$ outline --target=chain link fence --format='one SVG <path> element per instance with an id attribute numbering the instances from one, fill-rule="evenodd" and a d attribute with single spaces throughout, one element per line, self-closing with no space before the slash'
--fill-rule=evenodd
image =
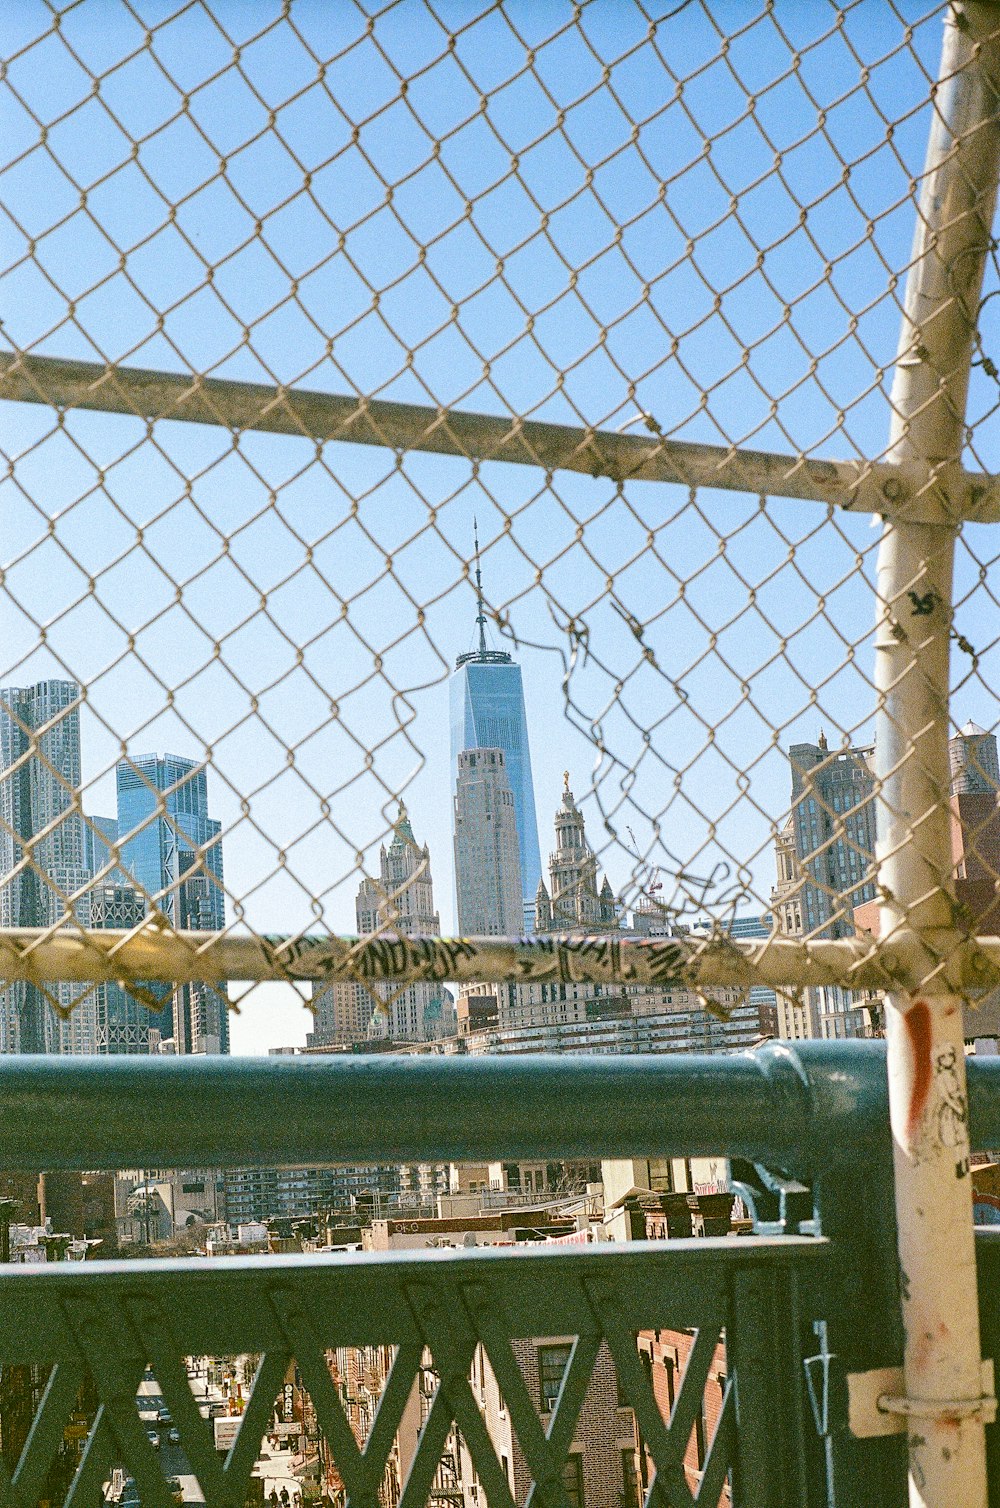
<path id="1" fill-rule="evenodd" d="M 121 3 L 59 7 L 24 2 L 3 15 L 3 526 L 0 832 L 5 990 L 0 1047 L 133 1048 L 180 980 L 187 1046 L 226 1038 L 227 981 L 371 978 L 669 980 L 734 991 L 754 983 L 878 989 L 898 978 L 898 962 L 867 912 L 881 898 L 875 868 L 875 514 L 921 516 L 935 481 L 890 453 L 890 397 L 945 18 L 942 5 L 502 4 Z M 614 898 L 614 925 L 550 928 L 604 940 L 462 945 L 452 886 L 455 777 L 447 696 L 458 658 L 482 653 L 521 667 L 542 876 L 565 787 Z M 955 576 L 953 730 L 968 789 L 956 862 L 969 883 L 963 929 L 990 933 L 998 870 L 995 745 L 1000 609 L 993 579 L 998 371 L 996 246 L 990 239 L 967 414 L 965 471 L 949 473 L 961 530 Z M 356 945 L 358 886 L 368 885 L 370 941 Z M 936 605 L 915 576 L 912 609 L 917 627 Z M 737 918 L 765 919 L 763 940 L 740 943 Z M 994 983 L 996 962 L 978 950 L 979 987 Z M 391 881 L 392 842 L 413 858 Z M 786 1029 L 807 1029 L 793 998 Z"/>

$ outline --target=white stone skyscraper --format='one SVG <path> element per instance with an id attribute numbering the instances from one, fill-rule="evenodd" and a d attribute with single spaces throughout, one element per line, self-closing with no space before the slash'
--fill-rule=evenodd
<path id="1" fill-rule="evenodd" d="M 366 877 L 361 883 L 356 900 L 357 929 L 360 936 L 378 931 L 388 936 L 440 935 L 440 918 L 434 909 L 433 888 L 428 848 L 417 845 L 404 804 L 400 802 L 390 845 L 380 849 L 380 880 Z M 417 982 L 399 989 L 389 984 L 370 984 L 371 993 L 386 1002 L 386 1011 L 376 1010 L 372 1018 L 371 1035 L 387 1036 L 394 1040 L 421 1041 L 449 1034 L 453 1024 L 453 1005 L 450 994 L 440 985 Z"/>
<path id="2" fill-rule="evenodd" d="M 781 933 L 827 938 L 854 934 L 853 909 L 875 898 L 874 863 L 876 832 L 872 750 L 868 747 L 830 749 L 822 731 L 816 744 L 792 744 L 788 752 L 792 778 L 791 813 L 775 840 L 777 882 L 771 894 L 771 907 Z M 819 1037 L 838 1038 L 863 1035 L 866 1029 L 864 998 L 838 985 L 811 987 L 794 997 L 777 993 L 778 1035 L 783 1038 Z"/>
<path id="3" fill-rule="evenodd" d="M 549 889 L 540 879 L 536 897 L 536 928 L 537 932 L 582 930 L 591 931 L 618 930 L 613 894 L 607 876 L 599 888 L 597 859 L 586 840 L 585 821 L 569 786 L 568 771 L 564 776 L 563 797 L 555 816 L 556 849 L 549 856 Z"/>
<path id="4" fill-rule="evenodd" d="M 454 840 L 458 930 L 461 936 L 500 936 L 520 934 L 523 923 L 520 856 L 515 803 L 507 774 L 504 750 L 482 748 L 460 752 L 454 799 Z"/>

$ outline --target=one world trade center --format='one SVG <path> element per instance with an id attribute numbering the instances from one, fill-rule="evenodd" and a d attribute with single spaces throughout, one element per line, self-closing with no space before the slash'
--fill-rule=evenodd
<path id="1" fill-rule="evenodd" d="M 450 682 L 451 742 L 451 792 L 455 793 L 460 752 L 472 749 L 501 749 L 514 802 L 520 857 L 525 930 L 533 930 L 536 891 L 541 877 L 541 868 L 531 764 L 521 670 L 508 653 L 488 648 L 477 539 L 476 544 L 476 568 L 478 647 L 458 657 Z"/>

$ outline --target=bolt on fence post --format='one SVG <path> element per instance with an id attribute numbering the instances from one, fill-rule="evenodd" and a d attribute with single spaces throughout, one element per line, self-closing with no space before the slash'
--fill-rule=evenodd
<path id="1" fill-rule="evenodd" d="M 1000 78 L 1000 7 L 977 1 L 952 7 L 947 16 L 892 394 L 891 460 L 920 466 L 938 503 L 940 523 L 907 523 L 905 513 L 885 521 L 879 555 L 876 647 L 878 818 L 878 873 L 882 895 L 881 935 L 910 927 L 920 940 L 909 992 L 887 996 L 886 1027 L 904 1335 L 904 1397 L 895 1403 L 908 1424 L 910 1508 L 985 1508 L 987 1501 L 984 1430 L 983 1386 L 973 1230 L 962 999 L 919 989 L 919 976 L 958 940 L 953 913 L 948 750 L 948 689 L 954 547 L 959 519 L 947 488 L 961 455 L 969 374 L 985 254 L 989 244 L 1000 168 L 1000 126 L 993 80 Z"/>

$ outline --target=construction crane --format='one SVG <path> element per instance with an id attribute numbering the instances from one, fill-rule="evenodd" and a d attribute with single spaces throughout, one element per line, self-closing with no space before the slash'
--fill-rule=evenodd
<path id="1" fill-rule="evenodd" d="M 643 892 L 648 898 L 655 892 L 663 889 L 663 885 L 662 881 L 657 880 L 644 887 Z M 638 845 L 634 832 L 629 825 L 626 829 L 631 840 L 632 846 L 636 857 L 639 858 Z M 650 876 L 654 875 L 659 872 L 648 864 L 644 866 Z"/>

